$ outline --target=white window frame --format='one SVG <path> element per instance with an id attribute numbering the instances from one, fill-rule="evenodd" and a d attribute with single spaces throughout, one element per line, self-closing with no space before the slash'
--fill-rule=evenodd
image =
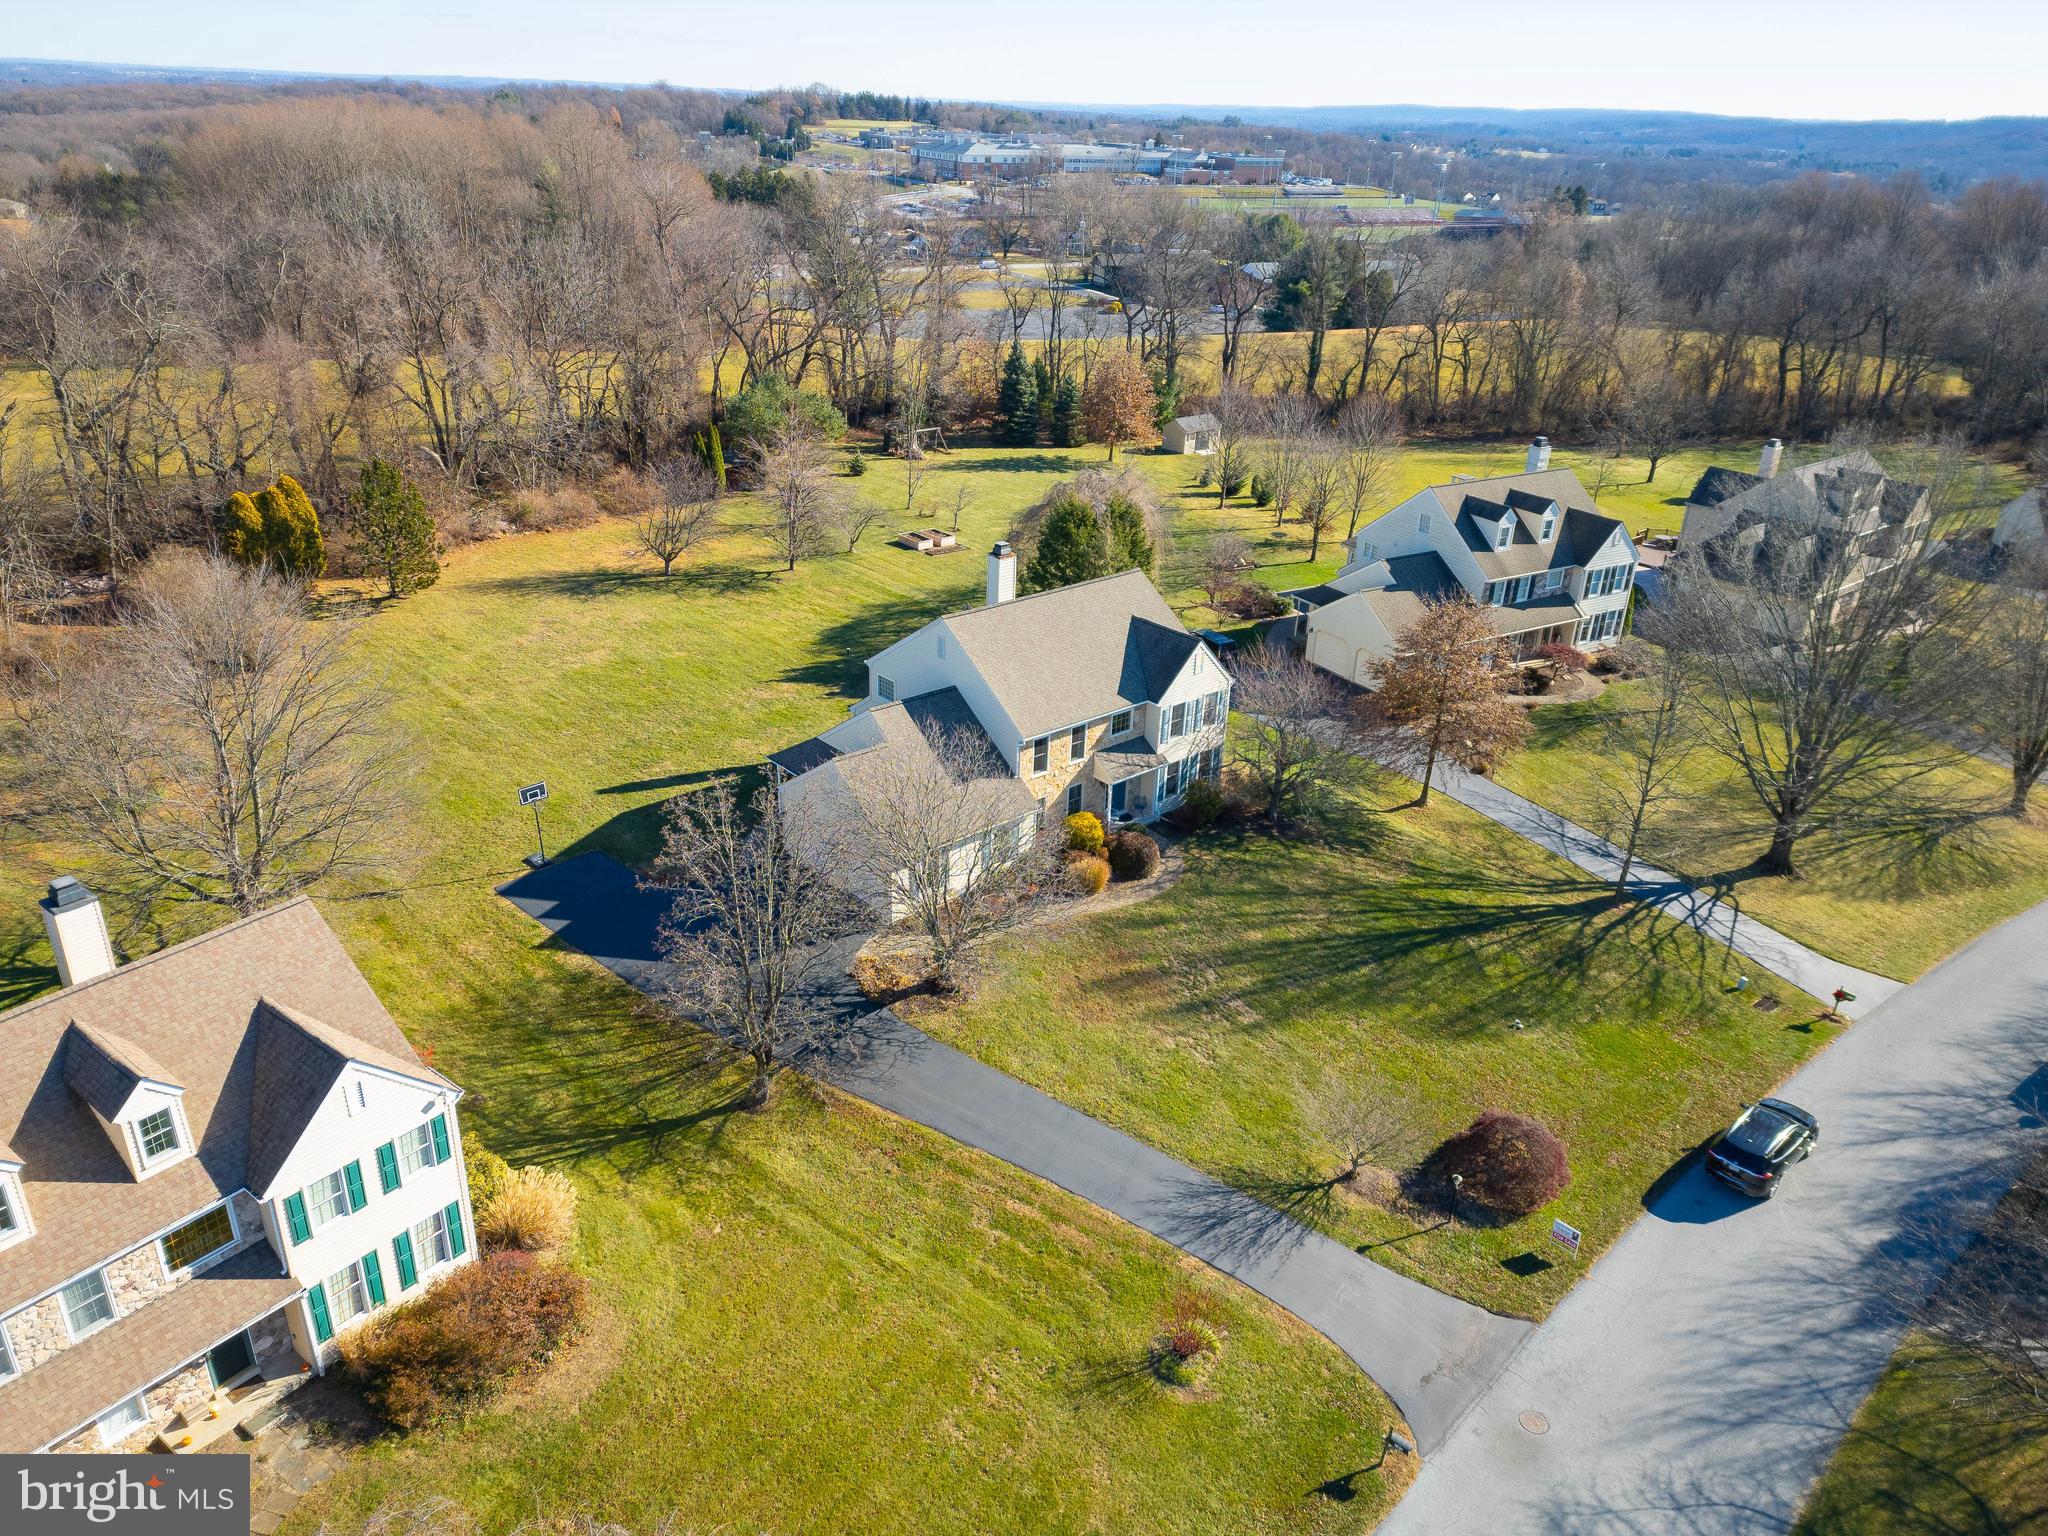
<path id="1" fill-rule="evenodd" d="M 1511 519 L 1505 518 L 1500 522 L 1496 545 L 1497 549 L 1504 550 L 1511 546 L 1513 534 L 1513 523 Z"/>
<path id="2" fill-rule="evenodd" d="M 398 1158 L 402 1175 L 408 1177 L 437 1165 L 438 1161 L 434 1149 L 431 1120 L 403 1134 L 399 1139 Z"/>
<path id="3" fill-rule="evenodd" d="M 1050 735 L 1043 735 L 1032 740 L 1029 744 L 1032 766 L 1029 771 L 1033 773 L 1043 773 L 1049 770 L 1050 749 Z"/>
<path id="4" fill-rule="evenodd" d="M 309 1231 L 316 1232 L 324 1226 L 352 1214 L 344 1170 L 337 1170 L 305 1186 L 302 1193 L 306 1209 Z M 335 1199 L 331 1207 L 317 1191 L 330 1187 Z"/>
<path id="5" fill-rule="evenodd" d="M 63 1317 L 68 1336 L 75 1343 L 118 1320 L 121 1315 L 106 1275 L 105 1266 L 100 1266 L 86 1271 L 58 1289 L 59 1309 Z M 100 1290 L 100 1298 L 106 1305 L 108 1315 L 88 1324 L 82 1330 L 74 1323 L 71 1304 L 66 1292 L 90 1280 L 97 1280 Z"/>
<path id="6" fill-rule="evenodd" d="M 876 693 L 879 698 L 887 702 L 893 702 L 896 697 L 895 686 L 892 679 L 884 675 L 876 674 Z"/>
<path id="7" fill-rule="evenodd" d="M 139 1155 L 145 1165 L 156 1163 L 182 1150 L 182 1143 L 177 1116 L 172 1105 L 164 1106 L 138 1118 L 135 1122 L 136 1147 Z M 165 1146 L 152 1151 L 149 1145 L 149 1125 L 160 1119 L 168 1131 L 170 1142 Z"/>
<path id="8" fill-rule="evenodd" d="M 1553 537 L 1556 528 L 1557 518 L 1555 511 L 1546 511 L 1541 526 L 1541 540 L 1547 542 Z"/>
<path id="9" fill-rule="evenodd" d="M 8 1334 L 5 1320 L 0 1318 L 0 1382 L 10 1380 L 21 1373 L 19 1363 Z"/>
<path id="10" fill-rule="evenodd" d="M 1086 738 L 1087 722 L 1071 727 L 1069 734 L 1069 762 L 1082 762 L 1087 756 Z"/>
<path id="11" fill-rule="evenodd" d="M 343 1325 L 365 1315 L 371 1310 L 370 1298 L 360 1259 L 351 1261 L 325 1281 L 325 1287 L 331 1327 L 338 1332 Z"/>
<path id="12" fill-rule="evenodd" d="M 149 1414 L 144 1394 L 139 1392 L 117 1404 L 96 1418 L 95 1426 L 103 1446 L 112 1447 L 124 1441 L 149 1422 Z M 132 1406 L 134 1417 L 109 1430 L 109 1420 Z"/>
<path id="13" fill-rule="evenodd" d="M 453 1261 L 452 1243 L 450 1242 L 445 1210 L 437 1209 L 415 1223 L 411 1230 L 416 1274 L 423 1276 L 430 1270 Z"/>
<path id="14" fill-rule="evenodd" d="M 16 1175 L 11 1171 L 0 1171 L 0 1214 L 4 1214 L 6 1221 L 0 1228 L 0 1249 L 27 1238 L 33 1229 L 28 1216 L 25 1200 Z"/>
<path id="15" fill-rule="evenodd" d="M 1527 601 L 1530 595 L 1533 583 L 1533 576 L 1525 575 L 1515 581 L 1512 602 L 1519 603 Z"/>
<path id="16" fill-rule="evenodd" d="M 1109 733 L 1113 738 L 1128 734 L 1132 728 L 1134 716 L 1131 710 L 1117 711 L 1111 718 Z"/>
<path id="17" fill-rule="evenodd" d="M 184 1228 L 206 1219 L 217 1211 L 225 1211 L 228 1220 L 230 1235 L 225 1243 L 189 1262 L 183 1268 L 185 1272 L 194 1271 L 220 1255 L 233 1249 L 240 1241 L 239 1224 L 234 1211 L 232 1201 L 224 1201 L 203 1211 L 161 1234 L 157 1240 L 160 1261 L 167 1277 L 173 1277 L 182 1271 L 174 1269 L 168 1253 L 168 1239 Z"/>

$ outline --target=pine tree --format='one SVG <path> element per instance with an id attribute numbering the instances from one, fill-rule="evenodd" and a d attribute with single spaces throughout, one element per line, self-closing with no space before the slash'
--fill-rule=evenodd
<path id="1" fill-rule="evenodd" d="M 1177 375 L 1169 375 L 1153 380 L 1156 399 L 1153 415 L 1153 428 L 1162 433 L 1165 425 L 1180 415 L 1180 387 Z"/>
<path id="2" fill-rule="evenodd" d="M 1004 365 L 998 393 L 998 410 L 1003 441 L 1014 446 L 1028 446 L 1037 442 L 1039 402 L 1035 377 L 1019 346 L 1013 345 Z"/>
<path id="3" fill-rule="evenodd" d="M 1141 512 L 1128 496 L 1116 492 L 1108 498 L 1105 509 L 1111 571 L 1136 569 L 1151 575 L 1155 557 L 1155 549 Z"/>
<path id="4" fill-rule="evenodd" d="M 727 488 L 727 472 L 719 426 L 715 422 L 695 435 L 693 446 L 696 455 L 712 479 L 718 494 L 723 495 Z"/>
<path id="5" fill-rule="evenodd" d="M 362 467 L 357 502 L 357 526 L 369 566 L 384 578 L 387 597 L 394 598 L 432 585 L 438 579 L 440 547 L 436 529 L 417 487 L 407 481 L 396 465 L 374 458 Z"/>
<path id="6" fill-rule="evenodd" d="M 1084 432 L 1082 395 L 1078 380 L 1071 374 L 1061 378 L 1056 388 L 1052 406 L 1051 441 L 1056 446 L 1070 448 L 1080 446 L 1085 440 Z"/>
<path id="7" fill-rule="evenodd" d="M 1112 573 L 1109 541 L 1092 508 L 1078 497 L 1066 496 L 1049 512 L 1023 576 L 1026 591 L 1044 591 Z"/>

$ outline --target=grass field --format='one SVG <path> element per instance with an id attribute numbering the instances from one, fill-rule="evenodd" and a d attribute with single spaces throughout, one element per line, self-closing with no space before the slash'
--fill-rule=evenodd
<path id="1" fill-rule="evenodd" d="M 732 1114 L 734 1082 L 641 1021 L 625 988 L 551 943 L 493 894 L 531 844 L 513 788 L 546 776 L 550 849 L 647 855 L 663 798 L 838 719 L 857 659 L 981 586 L 979 554 L 938 561 L 880 545 L 773 576 L 752 538 L 735 534 L 669 581 L 628 553 L 625 527 L 609 521 L 576 531 L 510 538 L 455 553 L 439 587 L 366 617 L 365 647 L 397 682 L 398 712 L 416 747 L 415 813 L 402 838 L 421 851 L 383 898 L 326 904 L 346 943 L 413 1039 L 468 1090 L 466 1120 L 508 1156 L 564 1166 L 585 1195 L 581 1260 L 604 1307 L 588 1341 L 537 1388 L 463 1430 L 369 1447 L 294 1518 L 296 1531 L 392 1499 L 446 1493 L 476 1507 L 496 1529 L 522 1516 L 587 1511 L 644 1525 L 673 1508 L 695 1529 L 900 1531 L 1358 1531 L 1369 1527 L 1390 1496 L 1375 1472 L 1351 1481 L 1349 1502 L 1313 1490 L 1366 1464 L 1392 1409 L 1326 1341 L 1132 1229 L 977 1154 L 833 1096 L 818 1105 L 795 1093 L 764 1118 Z M 53 984 L 32 901 L 46 878 L 78 861 L 15 834 L 0 857 L 0 999 L 13 1002 Z M 1210 1395 L 1166 1396 L 1137 1371 L 1173 1290 L 1185 1283 L 1212 1297 L 1229 1342 Z M 981 547 L 1061 468 L 1022 457 L 1001 471 L 964 530 Z"/>
<path id="2" fill-rule="evenodd" d="M 2006 1389 L 1989 1380 L 1971 1384 L 1968 1369 L 1941 1359 L 1933 1343 L 1914 1339 L 1902 1347 L 1814 1490 L 1793 1536 L 2037 1536 L 2048 1529 L 2048 1437 L 2038 1433 L 2038 1408 L 2004 1399 Z M 2023 1415 L 2002 1429 L 1987 1410 L 2009 1408 Z M 1959 1411 L 1954 1397 L 1966 1390 L 1975 1401 Z"/>
<path id="3" fill-rule="evenodd" d="M 1767 979 L 1763 989 L 1785 1005 L 1766 1013 L 1731 995 L 1725 954 L 1690 931 L 1613 902 L 1608 890 L 1451 802 L 1380 815 L 1413 795 L 1413 785 L 1387 775 L 1324 846 L 1283 843 L 1250 831 L 1195 840 L 1185 877 L 1160 897 L 1109 915 L 1006 942 L 971 1002 L 910 1004 L 921 1026 L 987 1062 L 1314 1222 L 1383 1263 L 1498 1311 L 1542 1317 L 1636 1215 L 1652 1186 L 1679 1158 L 1831 1036 L 1807 1000 Z M 1504 1225 L 1443 1225 L 1440 1216 L 1378 1206 L 1325 1183 L 1342 1156 L 1323 1109 L 1333 1098 L 1403 1106 L 1413 1122 L 1391 1165 L 1406 1166 L 1488 1106 L 1532 1113 L 1561 1134 L 1570 1152 L 1574 1182 L 1551 1209 Z M 1575 1262 L 1546 1240 L 1553 1214 L 1585 1231 L 1585 1255 Z"/>
<path id="4" fill-rule="evenodd" d="M 2010 785 L 2003 770 L 1957 752 L 1940 781 L 1957 810 L 1981 813 L 1974 821 L 1934 839 L 1902 835 L 1890 840 L 1813 835 L 1801 848 L 1802 879 L 1754 875 L 1748 868 L 1768 843 L 1760 808 L 1725 760 L 1703 753 L 1688 762 L 1684 796 L 1666 805 L 1644 834 L 1643 857 L 1688 875 L 1724 884 L 1742 909 L 1821 951 L 1865 969 L 1909 980 L 1998 922 L 2048 897 L 2048 830 L 2039 813 L 2024 823 L 2002 815 Z M 1595 750 L 1601 713 L 1627 704 L 1631 691 L 1624 684 L 1591 703 L 1550 705 L 1536 712 L 1531 747 L 1506 761 L 1495 775 L 1503 785 L 1569 817 L 1588 813 L 1580 781 L 1587 752 Z"/>

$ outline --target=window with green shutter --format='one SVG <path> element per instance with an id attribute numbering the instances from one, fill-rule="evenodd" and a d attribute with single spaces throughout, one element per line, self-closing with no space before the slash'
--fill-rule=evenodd
<path id="1" fill-rule="evenodd" d="M 450 1155 L 449 1140 L 445 1115 L 435 1115 L 430 1123 L 434 1153 L 434 1159 L 437 1164 L 447 1161 Z"/>
<path id="2" fill-rule="evenodd" d="M 401 1291 L 411 1289 L 417 1282 L 417 1271 L 410 1231 L 402 1231 L 392 1241 L 396 1270 Z"/>
<path id="3" fill-rule="evenodd" d="M 366 1202 L 366 1194 L 359 1161 L 351 1161 L 342 1171 L 346 1185 L 348 1198 L 348 1207 L 351 1213 L 362 1209 Z"/>
<path id="4" fill-rule="evenodd" d="M 284 1209 L 291 1242 L 296 1245 L 308 1241 L 311 1235 L 311 1229 L 303 1196 L 297 1192 L 285 1196 Z"/>
<path id="5" fill-rule="evenodd" d="M 444 1211 L 447 1223 L 452 1257 L 460 1257 L 467 1251 L 460 1202 L 453 1202 Z"/>
<path id="6" fill-rule="evenodd" d="M 363 1257 L 361 1262 L 371 1308 L 383 1305 L 387 1298 L 381 1274 L 381 1267 L 378 1253 L 374 1249 Z"/>
<path id="7" fill-rule="evenodd" d="M 311 1312 L 316 1340 L 326 1342 L 332 1338 L 333 1330 L 323 1283 L 316 1283 L 308 1288 L 307 1296 Z"/>
<path id="8" fill-rule="evenodd" d="M 400 1176 L 395 1143 L 387 1142 L 376 1149 L 376 1159 L 382 1191 L 389 1194 L 400 1187 Z"/>

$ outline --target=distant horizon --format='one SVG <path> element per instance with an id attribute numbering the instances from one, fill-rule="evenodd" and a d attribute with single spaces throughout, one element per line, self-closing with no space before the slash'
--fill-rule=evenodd
<path id="1" fill-rule="evenodd" d="M 19 64 L 201 76 L 231 84 L 233 76 L 297 81 L 372 84 L 384 81 L 480 89 L 503 86 L 624 91 L 663 88 L 734 96 L 819 88 L 843 92 L 898 95 L 955 107 L 990 106 L 1042 112 L 1091 112 L 1137 116 L 1188 115 L 1208 118 L 1266 112 L 1285 114 L 1380 113 L 1471 114 L 1475 119 L 1555 116 L 1670 117 L 1725 122 L 1878 126 L 1884 125 L 1961 126 L 1998 121 L 2022 123 L 2048 122 L 2048 109 L 2034 113 L 1983 113 L 1968 117 L 1841 117 L 1719 112 L 1680 107 L 1643 107 L 1567 104 L 1517 107 L 1464 101 L 1338 100 L 1297 104 L 1237 101 L 1116 101 L 1000 98 L 886 90 L 856 83 L 815 81 L 804 84 L 711 84 L 659 78 L 636 80 L 588 79 L 562 76 L 410 70 L 360 71 L 319 70 L 0 54 L 0 66 Z M 14 84 L 0 79 L 0 90 Z"/>
<path id="2" fill-rule="evenodd" d="M 1517 0 L 1450 0 L 1429 12 L 1341 0 L 1297 0 L 1252 19 L 1232 0 L 1123 0 L 1108 14 L 1087 0 L 1045 0 L 1027 15 L 992 12 L 978 28 L 942 0 L 872 0 L 856 16 L 828 0 L 784 0 L 771 17 L 741 0 L 587 0 L 570 21 L 544 0 L 361 0 L 345 8 L 296 0 L 106 0 L 94 7 L 38 7 L 11 18 L 6 53 L 16 58 L 85 63 L 112 38 L 145 69 L 257 72 L 342 79 L 464 79 L 624 86 L 642 80 L 710 90 L 775 89 L 700 83 L 708 76 L 792 86 L 828 78 L 845 88 L 963 102 L 1075 108 L 1303 111 L 1441 96 L 1448 110 L 1672 112 L 1796 122 L 1959 122 L 2048 116 L 2048 9 L 2031 0 L 1954 0 L 1933 28 L 1917 0 L 1862 0 L 1851 28 L 1825 8 L 1765 0 L 1723 0 L 1710 17 L 1643 7 L 1635 0 L 1585 0 L 1539 13 Z"/>

